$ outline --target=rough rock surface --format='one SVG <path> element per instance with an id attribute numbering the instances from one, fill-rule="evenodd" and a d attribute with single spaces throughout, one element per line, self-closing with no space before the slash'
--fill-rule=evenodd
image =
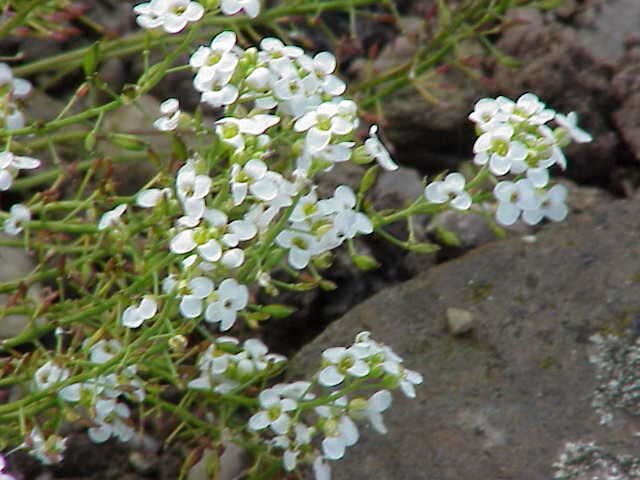
<path id="1" fill-rule="evenodd" d="M 588 361 L 597 346 L 589 339 L 597 333 L 618 335 L 625 342 L 628 324 L 640 313 L 640 198 L 617 202 L 571 217 L 565 224 L 552 225 L 537 234 L 535 242 L 515 238 L 491 243 L 457 260 L 451 261 L 392 289 L 383 290 L 330 326 L 317 340 L 303 349 L 292 361 L 292 379 L 313 368 L 323 348 L 349 343 L 357 331 L 371 330 L 375 339 L 391 345 L 405 360 L 407 367 L 423 372 L 425 380 L 414 401 L 396 395 L 391 409 L 385 415 L 389 436 L 381 436 L 363 426 L 361 439 L 334 468 L 334 479 L 403 479 L 474 480 L 488 478 L 528 480 L 548 480 L 554 477 L 553 464 L 558 462 L 568 442 L 594 442 L 614 455 L 637 454 L 639 439 L 632 434 L 640 430 L 640 419 L 614 406 L 614 420 L 604 427 L 592 405 L 598 384 L 595 366 Z M 447 332 L 446 310 L 452 307 L 468 310 L 474 317 L 474 330 L 464 337 L 455 337 Z"/>

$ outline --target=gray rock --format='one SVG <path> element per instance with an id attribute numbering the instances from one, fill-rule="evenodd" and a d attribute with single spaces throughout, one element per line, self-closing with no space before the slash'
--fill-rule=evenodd
<path id="1" fill-rule="evenodd" d="M 535 244 L 516 238 L 489 244 L 459 259 L 444 264 L 397 287 L 381 291 L 330 326 L 317 340 L 303 349 L 291 362 L 291 378 L 299 378 L 314 368 L 323 348 L 348 344 L 358 331 L 369 330 L 374 338 L 389 345 L 405 359 L 406 367 L 420 371 L 425 379 L 414 401 L 396 394 L 392 408 L 384 414 L 389 436 L 382 436 L 363 427 L 361 440 L 333 467 L 334 479 L 407 479 L 472 480 L 494 478 L 526 480 L 548 480 L 553 478 L 554 467 L 569 442 L 594 443 L 613 456 L 637 453 L 640 419 L 629 410 L 611 405 L 614 415 L 609 425 L 600 426 L 600 416 L 592 404 L 601 382 L 590 359 L 597 346 L 590 340 L 595 333 L 611 333 L 624 339 L 631 319 L 640 312 L 640 215 L 640 196 L 633 200 L 614 202 L 572 217 L 563 224 L 551 225 L 539 232 Z M 471 336 L 453 337 L 446 332 L 446 310 L 453 306 L 469 311 L 475 319 Z"/>

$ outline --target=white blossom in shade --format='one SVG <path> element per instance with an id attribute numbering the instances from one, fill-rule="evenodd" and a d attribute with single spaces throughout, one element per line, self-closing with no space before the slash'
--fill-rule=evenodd
<path id="1" fill-rule="evenodd" d="M 359 432 L 353 420 L 347 415 L 341 412 L 344 410 L 324 405 L 315 408 L 315 412 L 324 419 L 322 429 L 325 436 L 322 442 L 322 450 L 325 458 L 332 460 L 336 460 L 341 459 L 344 455 L 346 448 L 355 444 L 359 438 Z M 342 396 L 339 400 L 346 402 L 346 398 Z"/>
<path id="2" fill-rule="evenodd" d="M 66 380 L 69 376 L 69 370 L 60 367 L 51 361 L 50 360 L 36 370 L 34 378 L 36 389 L 40 391 L 45 390 L 59 382 Z"/>
<path id="3" fill-rule="evenodd" d="M 563 185 L 555 185 L 547 191 L 536 192 L 538 208 L 524 210 L 522 214 L 523 221 L 530 225 L 538 224 L 543 218 L 547 218 L 553 221 L 558 222 L 564 220 L 568 214 L 568 208 L 566 204 L 567 188 Z"/>
<path id="4" fill-rule="evenodd" d="M 281 362 L 286 360 L 285 356 L 268 352 L 267 346 L 259 340 L 249 338 L 243 344 L 243 349 L 247 354 L 253 363 L 257 371 L 264 371 L 269 365 Z M 295 395 L 293 389 L 294 389 L 293 384 L 287 384 L 283 387 L 281 383 L 281 394 L 286 397 L 292 398 L 295 400 L 300 400 Z"/>
<path id="5" fill-rule="evenodd" d="M 46 438 L 42 432 L 36 427 L 31 430 L 21 446 L 25 447 L 29 449 L 28 453 L 40 461 L 43 465 L 50 465 L 60 463 L 63 459 L 63 455 L 66 449 L 66 438 L 53 434 Z"/>
<path id="6" fill-rule="evenodd" d="M 125 403 L 118 402 L 114 399 L 103 399 L 99 398 L 96 402 L 96 416 L 93 420 L 96 426 L 89 428 L 87 432 L 90 439 L 95 443 L 103 443 L 113 436 L 122 442 L 126 442 L 132 438 L 135 432 L 128 422 L 130 415 L 129 407 Z"/>
<path id="7" fill-rule="evenodd" d="M 333 135 L 345 135 L 353 131 L 355 125 L 343 116 L 338 114 L 339 110 L 338 104 L 334 103 L 325 102 L 313 110 L 306 113 L 295 122 L 294 126 L 294 130 L 298 132 L 307 132 L 306 137 L 306 147 L 312 152 L 316 152 L 321 150 L 329 144 Z"/>
<path id="8" fill-rule="evenodd" d="M 105 339 L 101 339 L 90 347 L 89 352 L 89 358 L 92 363 L 101 364 L 108 362 L 110 360 L 122 350 L 122 344 L 118 340 L 114 339 L 107 340 Z"/>
<path id="9" fill-rule="evenodd" d="M 488 163 L 490 171 L 496 175 L 505 175 L 511 168 L 512 163 L 522 161 L 527 157 L 528 151 L 527 147 L 521 142 L 513 138 L 514 134 L 514 129 L 511 125 L 501 124 L 479 136 L 474 145 L 473 150 L 475 154 L 473 162 L 479 165 L 484 165 Z"/>
<path id="10" fill-rule="evenodd" d="M 386 170 L 391 171 L 398 169 L 398 165 L 393 161 L 388 151 L 379 139 L 377 135 L 378 127 L 377 125 L 372 125 L 369 130 L 369 138 L 365 139 L 364 145 L 365 149 L 370 156 L 374 158 L 381 167 Z"/>
<path id="11" fill-rule="evenodd" d="M 191 57 L 189 62 L 190 66 L 197 70 L 200 81 L 204 82 L 209 81 L 215 78 L 225 78 L 230 79 L 230 75 L 235 69 L 238 63 L 239 59 L 234 50 L 236 43 L 236 34 L 232 31 L 224 31 L 213 38 L 209 46 L 200 46 Z"/>
<path id="12" fill-rule="evenodd" d="M 312 153 L 307 150 L 303 151 L 302 155 L 298 157 L 296 167 L 308 171 L 312 166 L 312 160 L 317 159 L 329 163 L 329 165 L 322 171 L 330 171 L 333 167 L 333 163 L 340 163 L 348 161 L 352 155 L 355 142 L 341 142 L 336 144 L 330 144 L 320 151 Z"/>
<path id="13" fill-rule="evenodd" d="M 508 114 L 500 110 L 500 102 L 490 98 L 482 98 L 475 104 L 473 112 L 467 117 L 477 125 L 479 129 L 484 132 L 494 129 L 496 125 L 505 123 L 508 119 Z"/>
<path id="14" fill-rule="evenodd" d="M 168 98 L 160 104 L 160 111 L 163 115 L 153 122 L 154 127 L 162 131 L 172 131 L 176 129 L 178 125 L 181 113 L 178 100 L 174 98 Z"/>
<path id="15" fill-rule="evenodd" d="M 127 204 L 121 204 L 114 208 L 104 213 L 99 221 L 98 226 L 98 230 L 102 231 L 112 227 L 119 222 L 121 217 L 127 209 Z"/>
<path id="16" fill-rule="evenodd" d="M 121 320 L 123 325 L 129 328 L 137 328 L 142 325 L 143 322 L 155 316 L 157 309 L 157 302 L 150 296 L 144 296 L 138 306 L 129 306 L 123 312 Z"/>
<path id="17" fill-rule="evenodd" d="M 387 429 L 383 422 L 382 413 L 390 407 L 392 402 L 392 394 L 387 390 L 382 390 L 373 394 L 368 400 L 365 409 L 364 414 L 376 431 L 382 434 L 387 434 Z"/>
<path id="18" fill-rule="evenodd" d="M 217 300 L 209 304 L 205 313 L 205 320 L 212 323 L 220 323 L 220 331 L 227 331 L 232 327 L 236 320 L 237 312 L 243 309 L 247 306 L 249 294 L 248 288 L 244 285 L 240 284 L 233 278 L 223 280 L 216 291 Z"/>
<path id="19" fill-rule="evenodd" d="M 334 55 L 328 52 L 320 52 L 312 58 L 306 55 L 298 57 L 297 61 L 300 66 L 307 71 L 317 79 L 320 87 L 324 93 L 333 96 L 341 95 L 346 90 L 346 84 L 339 78 L 333 74 L 336 68 L 337 63 Z"/>
<path id="20" fill-rule="evenodd" d="M 194 277 L 179 289 L 182 296 L 179 307 L 181 314 L 187 318 L 195 318 L 201 315 L 204 308 L 203 304 L 206 298 L 213 292 L 214 284 L 208 277 Z"/>
<path id="21" fill-rule="evenodd" d="M 13 180 L 18 174 L 21 169 L 34 169 L 40 166 L 40 160 L 31 157 L 14 155 L 11 151 L 5 151 L 0 153 L 0 191 L 6 191 L 11 187 Z"/>
<path id="22" fill-rule="evenodd" d="M 140 27 L 147 29 L 151 29 L 161 27 L 168 33 L 178 33 L 184 29 L 188 23 L 197 21 L 201 19 L 204 13 L 204 8 L 198 2 L 187 0 L 152 0 L 149 2 L 139 4 L 134 7 L 134 12 L 137 14 L 136 21 Z"/>
<path id="23" fill-rule="evenodd" d="M 23 229 L 23 223 L 31 220 L 31 213 L 29 208 L 22 204 L 14 204 L 10 210 L 10 216 L 5 220 L 4 225 L 4 230 L 6 234 L 13 235 L 18 235 Z"/>
<path id="24" fill-rule="evenodd" d="M 22 98 L 28 95 L 32 91 L 32 86 L 30 82 L 24 79 L 14 77 L 10 67 L 5 63 L 0 63 L 0 94 L 6 95 L 11 99 Z"/>
<path id="25" fill-rule="evenodd" d="M 294 471 L 297 465 L 297 459 L 300 453 L 301 447 L 308 445 L 311 441 L 312 434 L 314 430 L 314 427 L 309 427 L 302 423 L 300 422 L 294 424 L 293 428 L 289 428 L 289 433 L 293 430 L 294 436 L 294 440 L 285 435 L 280 435 L 273 438 L 271 442 L 274 446 L 285 450 L 283 454 L 283 465 L 286 471 L 290 472 Z"/>
<path id="26" fill-rule="evenodd" d="M 525 93 L 519 97 L 515 103 L 503 97 L 501 99 L 501 110 L 510 114 L 508 120 L 518 122 L 525 122 L 531 125 L 542 125 L 555 117 L 555 111 L 551 109 L 547 109 L 545 104 L 534 94 L 530 93 Z"/>
<path id="27" fill-rule="evenodd" d="M 409 398 L 415 398 L 416 395 L 414 386 L 423 383 L 423 378 L 421 374 L 412 370 L 410 370 L 404 367 L 401 362 L 391 358 L 384 361 L 382 366 L 386 373 L 396 378 L 403 393 Z"/>
<path id="28" fill-rule="evenodd" d="M 571 112 L 566 116 L 556 112 L 554 119 L 557 124 L 565 130 L 572 140 L 578 143 L 587 143 L 592 141 L 593 137 L 586 131 L 578 127 L 577 123 L 578 121 L 578 117 L 576 112 Z"/>
<path id="29" fill-rule="evenodd" d="M 359 378 L 366 376 L 370 370 L 368 363 L 363 360 L 367 355 L 367 351 L 356 347 L 344 348 L 346 347 L 332 347 L 325 350 L 322 354 L 323 359 L 326 365 L 320 372 L 318 378 L 319 383 L 328 387 L 332 387 L 341 383 L 347 375 Z"/>
<path id="30" fill-rule="evenodd" d="M 493 192 L 495 197 L 498 201 L 498 205 L 496 213 L 496 219 L 499 224 L 506 226 L 514 224 L 518 219 L 523 210 L 536 210 L 539 205 L 539 201 L 536 196 L 534 188 L 529 179 L 522 179 L 515 182 L 507 181 L 499 182 L 494 188 Z"/>
<path id="31" fill-rule="evenodd" d="M 458 210 L 467 210 L 471 205 L 472 201 L 470 195 L 464 191 L 466 181 L 462 174 L 455 172 L 447 175 L 443 181 L 435 181 L 430 183 L 425 189 L 425 196 L 428 201 L 434 203 L 445 203 L 449 202 L 452 207 Z"/>
<path id="32" fill-rule="evenodd" d="M 234 15 L 242 10 L 251 18 L 257 17 L 260 11 L 260 0 L 221 0 L 220 7 L 223 14 L 228 15 Z"/>
<path id="33" fill-rule="evenodd" d="M 189 201 L 193 199 L 203 199 L 210 191 L 212 180 L 208 175 L 198 174 L 197 173 L 193 162 L 187 162 L 178 172 L 176 182 L 176 193 L 185 207 Z"/>
<path id="34" fill-rule="evenodd" d="M 234 205 L 240 205 L 244 200 L 249 192 L 261 201 L 269 201 L 274 199 L 278 193 L 277 173 L 269 171 L 266 165 L 262 160 L 256 159 L 251 159 L 243 166 L 236 164 L 232 164 L 231 175 L 231 190 Z"/>
<path id="35" fill-rule="evenodd" d="M 167 188 L 161 189 L 151 188 L 153 189 L 148 189 L 142 190 L 137 194 L 136 199 L 136 205 L 143 208 L 151 208 L 157 205 L 163 197 L 167 198 L 171 198 L 171 190 Z"/>
<path id="36" fill-rule="evenodd" d="M 313 256 L 321 252 L 316 238 L 311 234 L 307 232 L 309 227 L 303 222 L 292 224 L 292 229 L 284 230 L 278 234 L 275 240 L 276 244 L 281 247 L 289 250 L 288 259 L 289 264 L 294 268 L 299 270 L 306 267 Z"/>
<path id="37" fill-rule="evenodd" d="M 318 202 L 318 199 L 315 187 L 312 187 L 311 191 L 307 194 L 298 199 L 296 205 L 289 218 L 290 222 L 302 222 L 306 220 L 310 220 L 315 217 L 317 217 L 329 212 L 321 209 L 322 204 Z"/>
<path id="38" fill-rule="evenodd" d="M 239 93 L 238 88 L 234 85 L 219 81 L 215 78 L 206 82 L 201 82 L 196 78 L 194 82 L 196 89 L 202 92 L 201 97 L 201 102 L 206 103 L 213 108 L 217 108 L 233 104 L 238 99 Z"/>
<path id="39" fill-rule="evenodd" d="M 261 391 L 258 398 L 261 409 L 249 419 L 248 426 L 250 430 L 258 431 L 270 427 L 273 432 L 280 435 L 284 434 L 289 430 L 291 423 L 291 419 L 288 413 L 297 408 L 297 402 L 290 398 L 282 397 L 279 388 L 272 388 Z"/>

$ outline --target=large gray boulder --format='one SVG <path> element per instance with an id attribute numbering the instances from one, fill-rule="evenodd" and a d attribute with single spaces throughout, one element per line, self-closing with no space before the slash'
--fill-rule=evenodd
<path id="1" fill-rule="evenodd" d="M 601 474 L 608 466 L 596 459 L 611 458 L 614 465 L 618 455 L 639 454 L 640 440 L 633 433 L 640 431 L 640 400 L 621 408 L 609 383 L 619 365 L 604 365 L 607 355 L 592 339 L 595 334 L 610 335 L 619 362 L 627 361 L 619 353 L 634 343 L 627 329 L 640 316 L 640 197 L 634 200 L 617 201 L 544 229 L 535 236 L 497 241 L 429 271 L 397 287 L 384 290 L 346 314 L 292 360 L 292 378 L 298 378 L 315 367 L 323 348 L 349 344 L 358 331 L 371 330 L 374 339 L 388 344 L 405 359 L 406 366 L 425 375 L 415 400 L 405 399 L 399 392 L 385 418 L 390 433 L 385 437 L 363 426 L 361 440 L 333 467 L 334 479 L 400 479 L 461 480 L 501 479 L 534 480 L 600 478 L 640 478 L 628 472 L 612 477 Z M 471 330 L 464 335 L 451 334 L 452 308 L 468 312 L 472 318 Z M 640 389 L 640 381 L 629 377 L 622 383 Z M 606 410 L 614 415 L 606 426 L 600 422 Z M 592 453 L 581 457 L 576 451 L 589 447 Z"/>

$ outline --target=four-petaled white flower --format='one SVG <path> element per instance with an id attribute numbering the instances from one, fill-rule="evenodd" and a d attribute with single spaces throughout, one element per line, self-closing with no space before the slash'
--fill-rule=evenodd
<path id="1" fill-rule="evenodd" d="M 452 207 L 458 210 L 468 210 L 472 202 L 470 195 L 464 190 L 466 181 L 462 174 L 455 172 L 447 175 L 444 181 L 435 181 L 430 183 L 425 189 L 425 196 L 428 201 L 439 204 L 449 202 Z"/>
<path id="2" fill-rule="evenodd" d="M 577 126 L 578 117 L 576 112 L 571 112 L 566 116 L 556 112 L 554 119 L 556 123 L 566 130 L 568 135 L 575 141 L 578 143 L 587 143 L 592 141 L 593 137 L 587 132 Z"/>
<path id="3" fill-rule="evenodd" d="M 182 296 L 179 307 L 180 311 L 185 318 L 195 318 L 201 315 L 204 308 L 203 304 L 205 300 L 213 291 L 214 285 L 213 281 L 206 277 L 200 277 L 192 278 L 185 284 L 179 286 L 179 290 Z"/>
<path id="4" fill-rule="evenodd" d="M 498 205 L 496 213 L 496 218 L 499 224 L 507 226 L 514 224 L 517 220 L 522 212 L 526 210 L 533 210 L 537 209 L 539 202 L 536 196 L 533 184 L 527 179 L 521 179 L 516 182 L 504 181 L 497 184 L 494 188 L 494 195 L 498 201 Z"/>
<path id="5" fill-rule="evenodd" d="M 25 156 L 18 156 L 7 150 L 8 151 L 0 152 L 0 191 L 6 191 L 11 187 L 13 180 L 18 174 L 19 171 L 23 169 L 34 169 L 40 166 L 40 161 L 34 158 Z"/>
<path id="6" fill-rule="evenodd" d="M 306 137 L 306 146 L 312 152 L 320 151 L 328 145 L 333 135 L 345 135 L 354 130 L 354 124 L 343 116 L 338 113 L 340 113 L 338 104 L 326 102 L 320 105 L 315 109 L 305 114 L 295 122 L 294 127 L 295 131 L 300 132 L 307 132 Z"/>
<path id="7" fill-rule="evenodd" d="M 220 323 L 220 330 L 225 331 L 231 328 L 235 322 L 236 318 L 237 312 L 243 309 L 247 306 L 249 293 L 246 286 L 238 283 L 235 279 L 229 278 L 223 280 L 216 291 L 217 300 L 209 304 L 206 310 L 205 315 L 206 321 L 213 323 Z"/>
<path id="8" fill-rule="evenodd" d="M 349 347 L 351 348 L 339 347 L 334 347 L 326 349 L 322 354 L 323 359 L 329 364 L 320 371 L 318 379 L 319 383 L 328 387 L 332 387 L 341 383 L 347 375 L 355 377 L 363 377 L 369 374 L 370 369 L 368 363 L 363 360 L 368 355 L 367 351 L 356 346 Z"/>
<path id="9" fill-rule="evenodd" d="M 4 230 L 6 234 L 13 235 L 18 235 L 23 229 L 22 224 L 31 220 L 31 212 L 29 208 L 22 204 L 14 204 L 10 210 L 10 217 L 6 219 L 4 225 Z"/>
<path id="10" fill-rule="evenodd" d="M 249 419 L 248 425 L 251 430 L 262 430 L 268 427 L 275 433 L 280 435 L 284 434 L 289 430 L 291 423 L 291 419 L 288 413 L 297 408 L 297 402 L 291 398 L 283 397 L 279 388 L 274 387 L 262 391 L 258 397 L 259 402 L 262 409 Z"/>
<path id="11" fill-rule="evenodd" d="M 139 4 L 134 7 L 134 12 L 137 14 L 136 21 L 142 28 L 151 29 L 161 27 L 168 33 L 177 33 L 183 30 L 189 22 L 195 22 L 201 19 L 204 13 L 204 9 L 202 5 L 195 1 L 187 0 L 150 0 L 152 1 Z"/>

